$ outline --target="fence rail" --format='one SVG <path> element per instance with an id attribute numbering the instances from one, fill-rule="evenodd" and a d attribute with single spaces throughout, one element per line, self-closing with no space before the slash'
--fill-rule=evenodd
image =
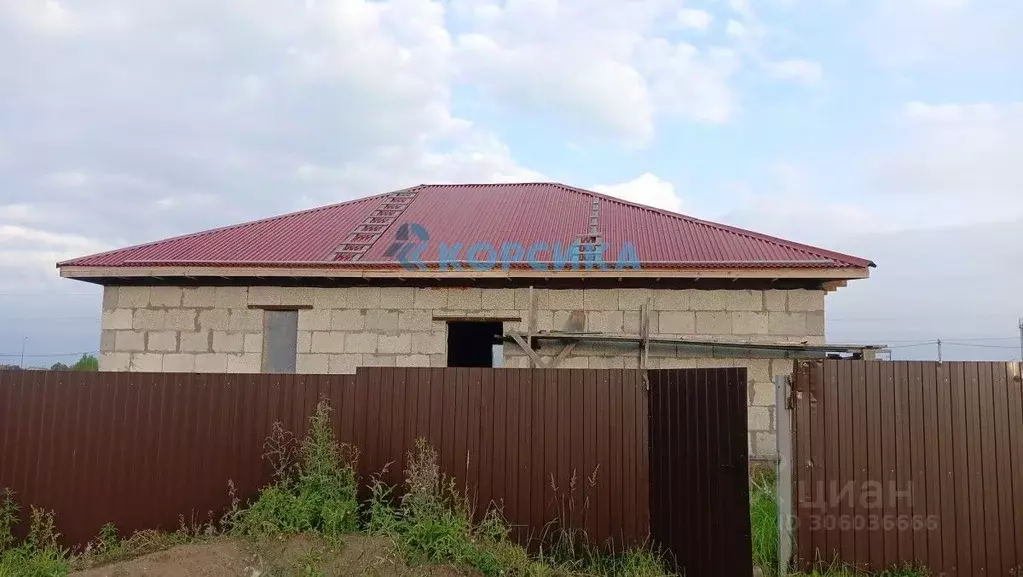
<path id="1" fill-rule="evenodd" d="M 417 437 L 424 437 L 439 451 L 442 469 L 463 483 L 480 504 L 499 503 L 521 539 L 538 536 L 556 518 L 585 530 L 595 540 L 635 545 L 649 537 L 649 503 L 646 393 L 638 370 L 360 368 L 356 375 L 287 375 L 39 372 L 0 372 L 0 486 L 15 489 L 20 502 L 53 510 L 66 543 L 79 546 L 95 536 L 103 524 L 113 521 L 123 533 L 148 528 L 176 529 L 180 516 L 190 523 L 216 518 L 229 504 L 228 480 L 242 499 L 252 498 L 270 479 L 271 469 L 262 457 L 263 444 L 276 420 L 293 433 L 303 434 L 319 399 L 327 398 L 332 408 L 332 426 L 339 439 L 360 448 L 359 474 L 363 481 L 386 468 L 385 482 L 399 484 L 405 456 Z"/>
<path id="2" fill-rule="evenodd" d="M 877 569 L 908 562 L 925 566 L 935 573 L 952 576 L 1019 575 L 1023 560 L 1023 398 L 1018 363 L 827 361 L 797 362 L 793 387 L 793 438 L 798 558 L 804 567 L 819 557 Z"/>

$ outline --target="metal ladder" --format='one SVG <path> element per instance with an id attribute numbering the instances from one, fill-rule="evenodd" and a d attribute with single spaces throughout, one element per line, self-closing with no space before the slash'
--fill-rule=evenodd
<path id="1" fill-rule="evenodd" d="M 350 262 L 360 260 L 370 248 L 381 236 L 402 214 L 417 196 L 418 187 L 391 192 L 383 198 L 378 206 L 359 224 L 355 228 L 335 250 L 333 254 L 333 260 Z"/>

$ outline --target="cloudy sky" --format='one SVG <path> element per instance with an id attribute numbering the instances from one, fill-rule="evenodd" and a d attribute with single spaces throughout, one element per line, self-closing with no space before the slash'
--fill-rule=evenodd
<path id="1" fill-rule="evenodd" d="M 62 357 L 36 356 L 98 349 L 99 289 L 57 277 L 53 264 L 59 259 L 426 182 L 553 180 L 609 192 L 624 198 L 867 257 L 878 263 L 872 279 L 854 283 L 828 298 L 828 339 L 834 342 L 881 342 L 896 345 L 895 358 L 934 358 L 936 346 L 912 344 L 943 338 L 945 359 L 1019 358 L 1016 318 L 1023 315 L 1023 89 L 1023 3 L 1014 0 L 0 0 L 0 352 L 16 363 L 25 344 L 27 364 L 50 364 Z"/>

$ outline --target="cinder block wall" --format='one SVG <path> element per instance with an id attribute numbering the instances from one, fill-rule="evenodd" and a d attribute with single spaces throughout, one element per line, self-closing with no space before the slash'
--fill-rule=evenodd
<path id="1" fill-rule="evenodd" d="M 433 320 L 435 315 L 475 317 L 521 317 L 521 321 L 505 323 L 505 331 L 526 330 L 530 289 L 364 287 L 346 288 L 236 287 L 157 287 L 107 287 L 104 292 L 100 368 L 109 371 L 228 372 L 259 372 L 262 366 L 263 310 L 249 306 L 312 306 L 299 312 L 297 369 L 307 373 L 352 373 L 360 365 L 442 367 L 446 365 L 446 322 Z M 563 329 L 575 311 L 584 311 L 586 331 L 639 333 L 641 304 L 651 302 L 650 331 L 653 336 L 672 336 L 724 342 L 824 342 L 824 291 L 797 291 L 610 289 L 561 290 L 535 289 L 538 330 Z M 648 368 L 687 368 L 743 366 L 749 369 L 750 399 L 749 421 L 751 453 L 755 458 L 770 458 L 775 452 L 773 376 L 791 372 L 792 361 L 779 358 L 744 358 L 720 349 L 693 350 L 672 346 L 652 346 Z M 564 368 L 637 368 L 640 357 L 636 345 L 582 344 L 560 366 Z M 528 357 L 513 344 L 505 344 L 505 366 L 528 367 Z M 547 360 L 557 354 L 562 345 L 548 341 L 540 352 Z"/>

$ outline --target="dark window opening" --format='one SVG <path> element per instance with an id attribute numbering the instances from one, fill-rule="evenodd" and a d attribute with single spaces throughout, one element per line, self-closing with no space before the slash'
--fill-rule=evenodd
<path id="1" fill-rule="evenodd" d="M 449 321 L 448 325 L 447 348 L 447 367 L 490 367 L 501 366 L 503 359 L 502 346 L 503 322 L 477 322 Z"/>
<path id="2" fill-rule="evenodd" d="M 297 336 L 298 314 L 297 310 L 265 310 L 264 316 L 263 372 L 274 373 L 295 373 L 297 361 Z"/>

